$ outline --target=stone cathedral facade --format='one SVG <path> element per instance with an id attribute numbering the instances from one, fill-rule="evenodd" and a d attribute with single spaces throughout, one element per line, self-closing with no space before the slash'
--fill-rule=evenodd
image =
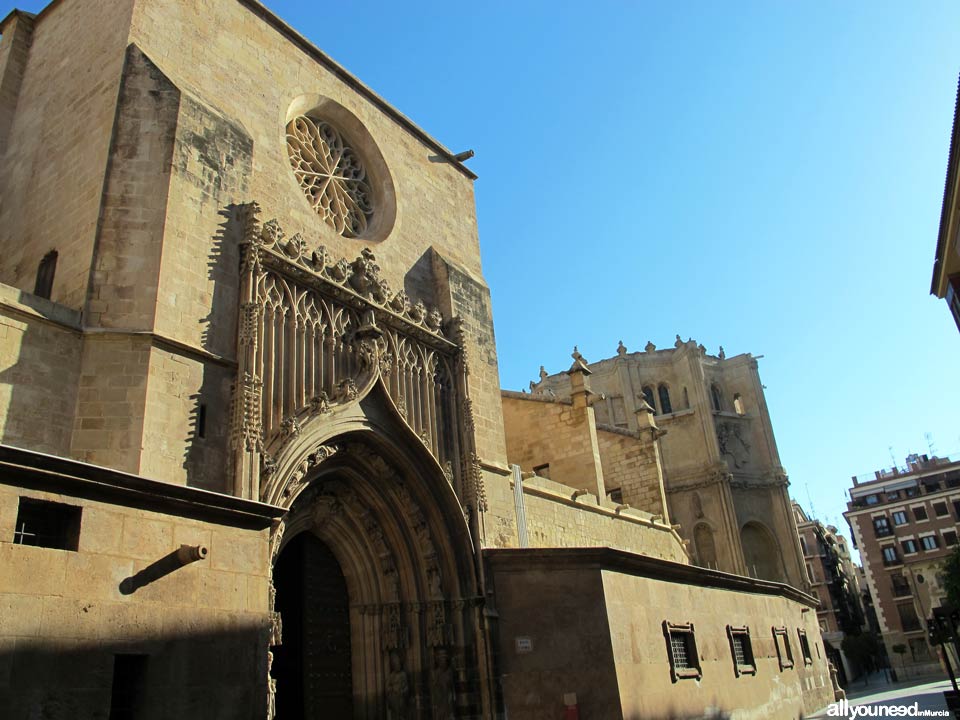
<path id="1" fill-rule="evenodd" d="M 779 582 L 692 564 L 684 529 L 670 523 L 654 422 L 613 435 L 624 458 L 620 479 L 647 499 L 631 508 L 606 496 L 601 475 L 571 475 L 567 484 L 534 475 L 509 457 L 490 303 L 480 261 L 472 173 L 458 158 L 255 0 L 55 0 L 36 16 L 15 10 L 0 22 L 0 711 L 4 718 L 386 718 L 394 720 L 555 717 L 574 704 L 586 718 L 697 717 L 713 706 L 743 717 L 799 717 L 834 698 L 816 627 L 815 601 L 788 575 Z M 557 412 L 590 417 L 585 364 L 577 359 L 567 376 L 573 398 Z"/>
<path id="2" fill-rule="evenodd" d="M 809 589 L 784 469 L 780 461 L 755 357 L 748 354 L 727 358 L 721 347 L 719 355 L 709 355 L 701 344 L 678 337 L 672 347 L 659 349 L 649 341 L 642 352 L 629 352 L 621 341 L 616 356 L 588 365 L 592 405 L 605 481 L 605 492 L 634 507 L 649 505 L 649 483 L 637 483 L 631 478 L 619 478 L 615 458 L 607 457 L 608 438 L 655 425 L 659 466 L 668 514 L 690 546 L 692 561 L 701 566 L 786 583 L 795 587 Z M 571 391 L 565 373 L 550 375 L 543 371 L 538 381 L 531 384 L 529 394 L 507 393 L 505 414 L 509 456 L 516 454 L 526 470 L 564 455 L 563 443 L 531 451 L 528 438 L 533 424 L 514 418 L 517 401 L 569 401 Z"/>

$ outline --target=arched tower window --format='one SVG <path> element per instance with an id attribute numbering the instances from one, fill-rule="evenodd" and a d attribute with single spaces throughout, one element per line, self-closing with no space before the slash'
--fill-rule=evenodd
<path id="1" fill-rule="evenodd" d="M 744 559 L 749 575 L 757 578 L 779 582 L 786 582 L 783 564 L 777 540 L 767 527 L 756 521 L 751 521 L 744 525 L 741 531 L 741 541 Z"/>
<path id="2" fill-rule="evenodd" d="M 723 400 L 722 393 L 719 387 L 715 382 L 711 386 L 711 397 L 714 410 L 718 412 L 723 411 Z"/>
<path id="3" fill-rule="evenodd" d="M 672 408 L 670 400 L 668 387 L 664 384 L 659 384 L 658 390 L 661 412 L 664 414 L 672 413 Z"/>
<path id="4" fill-rule="evenodd" d="M 35 285 L 34 294 L 43 298 L 50 299 L 51 297 L 58 256 L 58 252 L 54 250 L 47 253 L 40 262 L 38 267 Z"/>
<path id="5" fill-rule="evenodd" d="M 642 389 L 643 396 L 646 402 L 656 414 L 657 406 L 655 400 L 655 396 L 653 388 L 650 386 L 644 386 Z"/>

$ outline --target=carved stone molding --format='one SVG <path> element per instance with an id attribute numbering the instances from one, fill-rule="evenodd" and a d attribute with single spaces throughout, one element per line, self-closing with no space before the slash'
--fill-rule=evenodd
<path id="1" fill-rule="evenodd" d="M 316 247 L 299 235 L 288 238 L 276 219 L 260 224 L 258 206 L 253 202 L 239 211 L 244 227 L 238 333 L 238 381 L 234 387 L 232 457 L 236 491 L 241 496 L 268 500 L 261 478 L 269 478 L 282 463 L 290 498 L 303 480 L 302 461 L 291 471 L 284 452 L 302 440 L 308 424 L 366 396 L 377 382 L 381 382 L 399 415 L 442 467 L 453 473 L 453 490 L 464 503 L 464 487 L 478 485 L 468 464 L 473 445 L 473 418 L 467 388 L 462 325 L 455 319 L 445 324 L 441 314 L 420 301 L 412 303 L 403 291 L 393 292 L 382 274 L 373 251 L 365 248 L 354 261 L 334 260 L 321 245 Z M 473 500 L 482 499 L 482 477 L 480 493 L 473 492 Z"/>

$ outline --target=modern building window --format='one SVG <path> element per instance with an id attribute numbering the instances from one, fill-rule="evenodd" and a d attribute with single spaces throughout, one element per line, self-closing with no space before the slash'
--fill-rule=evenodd
<path id="1" fill-rule="evenodd" d="M 58 252 L 54 250 L 47 253 L 41 260 L 38 267 L 35 284 L 34 294 L 43 298 L 50 299 L 51 297 L 58 256 Z"/>
<path id="2" fill-rule="evenodd" d="M 655 401 L 655 397 L 653 388 L 649 386 L 644 386 L 642 389 L 642 393 L 644 398 L 646 402 L 655 413 L 657 412 L 657 406 Z"/>
<path id="3" fill-rule="evenodd" d="M 944 545 L 948 547 L 954 546 L 958 544 L 958 537 L 956 532 L 952 530 L 948 530 L 943 532 Z"/>
<path id="4" fill-rule="evenodd" d="M 884 565 L 889 566 L 898 563 L 899 559 L 896 548 L 891 545 L 882 548 L 883 560 Z"/>
<path id="5" fill-rule="evenodd" d="M 727 631 L 734 668 L 735 676 L 756 673 L 756 665 L 752 649 L 749 627 L 745 626 L 739 627 L 727 625 Z"/>
<path id="6" fill-rule="evenodd" d="M 932 506 L 934 511 L 935 516 L 939 518 L 948 516 L 949 512 L 947 507 L 947 503 L 942 501 L 934 502 Z"/>
<path id="7" fill-rule="evenodd" d="M 806 539 L 802 536 L 801 535 L 799 539 L 803 555 L 807 555 L 808 551 L 806 541 Z"/>
<path id="8" fill-rule="evenodd" d="M 886 501 L 894 501 L 900 498 L 900 491 L 891 491 L 886 494 Z"/>
<path id="9" fill-rule="evenodd" d="M 694 627 L 693 623 L 675 624 L 664 620 L 663 629 L 671 671 L 671 677 L 674 683 L 681 679 L 690 678 L 698 679 L 702 677 L 702 673 L 695 640 Z"/>
<path id="10" fill-rule="evenodd" d="M 672 407 L 669 395 L 669 388 L 664 384 L 660 384 L 658 388 L 658 393 L 661 412 L 664 414 L 668 414 L 672 413 Z"/>
<path id="11" fill-rule="evenodd" d="M 937 537 L 934 535 L 929 535 L 921 537 L 921 544 L 924 550 L 930 551 L 935 550 L 939 548 L 939 543 Z"/>
<path id="12" fill-rule="evenodd" d="M 713 408 L 715 411 L 719 412 L 723 410 L 723 400 L 722 393 L 719 387 L 715 382 L 711 386 L 711 396 Z"/>
<path id="13" fill-rule="evenodd" d="M 930 660 L 930 654 L 926 640 L 922 638 L 910 638 L 908 642 L 912 660 L 915 662 L 926 662 Z"/>
<path id="14" fill-rule="evenodd" d="M 81 507 L 22 497 L 19 500 L 18 512 L 13 535 L 13 543 L 18 544 L 73 551 L 78 550 L 81 516 Z"/>
<path id="15" fill-rule="evenodd" d="M 916 521 L 920 521 L 927 520 L 928 518 L 927 512 L 924 506 L 913 507 L 912 510 Z"/>
<path id="16" fill-rule="evenodd" d="M 892 520 L 894 525 L 898 526 L 906 524 L 908 520 L 906 512 L 902 511 L 896 511 L 892 513 Z"/>
<path id="17" fill-rule="evenodd" d="M 779 665 L 781 671 L 794 667 L 792 651 L 790 646 L 789 637 L 786 627 L 773 627 L 772 631 L 777 653 Z"/>
<path id="18" fill-rule="evenodd" d="M 806 568 L 809 581 L 811 584 L 815 584 L 817 582 L 815 574 L 813 569 L 810 563 L 806 563 Z"/>
<path id="19" fill-rule="evenodd" d="M 879 503 L 879 498 L 877 494 L 867 495 L 864 499 L 865 505 L 874 505 Z"/>
<path id="20" fill-rule="evenodd" d="M 135 654 L 119 654 L 114 656 L 114 666 L 109 720 L 133 720 L 142 714 L 144 690 L 146 685 L 147 656 Z"/>
<path id="21" fill-rule="evenodd" d="M 801 652 L 805 665 L 809 665 L 812 664 L 812 656 L 806 631 L 798 628 L 798 636 Z"/>
<path id="22" fill-rule="evenodd" d="M 901 542 L 904 554 L 905 555 L 910 554 L 914 554 L 918 552 L 918 546 L 915 540 L 911 539 L 908 539 Z"/>
<path id="23" fill-rule="evenodd" d="M 873 523 L 876 537 L 885 537 L 893 534 L 893 530 L 887 517 L 883 516 L 879 517 L 873 518 Z"/>
<path id="24" fill-rule="evenodd" d="M 897 609 L 902 629 L 905 632 L 909 632 L 918 631 L 922 629 L 920 621 L 912 603 L 898 603 Z"/>
<path id="25" fill-rule="evenodd" d="M 904 597 L 912 595 L 908 580 L 899 572 L 897 573 L 892 573 L 890 577 L 892 588 L 892 593 L 894 597 Z"/>

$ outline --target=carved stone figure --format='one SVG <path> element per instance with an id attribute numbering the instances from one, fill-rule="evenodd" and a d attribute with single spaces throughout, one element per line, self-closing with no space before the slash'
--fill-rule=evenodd
<path id="1" fill-rule="evenodd" d="M 391 651 L 389 656 L 390 672 L 387 681 L 387 687 L 386 692 L 387 696 L 388 720 L 407 720 L 408 714 L 409 682 L 407 674 L 403 668 L 400 656 L 397 651 Z"/>
<path id="2" fill-rule="evenodd" d="M 433 720 L 453 720 L 456 702 L 454 678 L 454 672 L 450 662 L 449 654 L 446 648 L 440 647 L 435 650 L 434 659 L 434 666 L 431 679 L 431 697 L 433 714 L 432 715 Z"/>

